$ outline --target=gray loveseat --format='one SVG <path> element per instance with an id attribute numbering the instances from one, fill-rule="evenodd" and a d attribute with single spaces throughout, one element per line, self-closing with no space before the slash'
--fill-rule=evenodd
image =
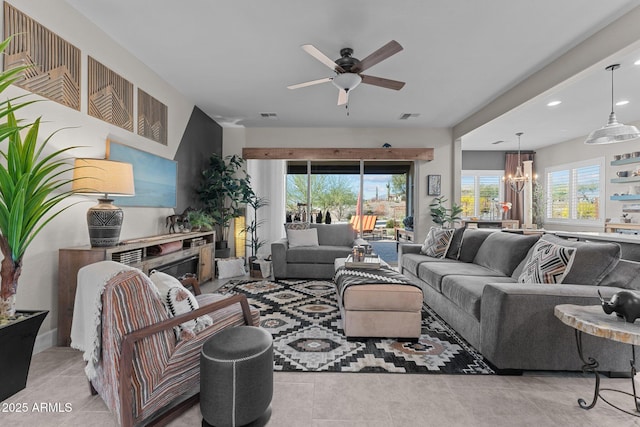
<path id="1" fill-rule="evenodd" d="M 275 279 L 292 278 L 332 279 L 334 272 L 334 262 L 336 258 L 346 258 L 351 252 L 354 245 L 367 245 L 365 240 L 356 238 L 356 233 L 350 224 L 312 224 L 308 227 L 317 229 L 318 241 L 319 246 L 301 246 L 290 248 L 286 237 L 271 244 L 271 252 L 273 272 Z"/>
<path id="2" fill-rule="evenodd" d="M 538 236 L 526 236 L 499 231 L 465 230 L 459 229 L 454 235 L 450 246 L 444 258 L 433 258 L 420 254 L 421 244 L 405 244 L 400 246 L 400 268 L 402 273 L 421 286 L 425 302 L 497 368 L 502 371 L 518 370 L 580 370 L 582 365 L 577 352 L 574 329 L 567 326 L 554 316 L 554 307 L 559 304 L 599 305 L 597 290 L 606 298 L 623 289 L 640 289 L 640 264 L 620 259 L 620 247 L 614 243 L 571 242 L 552 235 L 540 237 L 565 246 L 577 247 L 572 265 L 562 284 L 534 284 L 516 283 L 518 278 Z M 626 345 L 583 334 L 583 346 L 585 357 L 596 357 L 602 371 L 629 372 L 630 348 Z"/>

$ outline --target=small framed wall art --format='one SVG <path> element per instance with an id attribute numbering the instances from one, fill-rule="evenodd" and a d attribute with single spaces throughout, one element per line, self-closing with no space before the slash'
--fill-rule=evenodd
<path id="1" fill-rule="evenodd" d="M 427 195 L 430 196 L 439 196 L 441 193 L 441 175 L 428 175 L 427 178 Z"/>

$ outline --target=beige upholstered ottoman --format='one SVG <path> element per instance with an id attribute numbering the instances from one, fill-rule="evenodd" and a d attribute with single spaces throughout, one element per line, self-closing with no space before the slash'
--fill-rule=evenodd
<path id="1" fill-rule="evenodd" d="M 344 332 L 347 337 L 368 337 L 419 338 L 421 334 L 421 314 L 423 299 L 421 288 L 409 284 L 399 283 L 384 283 L 384 280 L 366 279 L 368 275 L 375 276 L 379 270 L 357 270 L 363 272 L 361 282 L 369 280 L 372 282 L 348 286 L 344 290 L 338 289 L 338 300 L 341 313 Z M 334 263 L 336 271 L 340 268 L 344 268 L 345 258 L 337 258 Z M 394 271 L 395 277 L 405 277 Z M 340 279 L 336 277 L 337 284 Z"/>

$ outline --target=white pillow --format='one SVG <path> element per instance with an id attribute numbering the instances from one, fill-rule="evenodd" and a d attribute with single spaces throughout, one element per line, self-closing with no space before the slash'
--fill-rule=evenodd
<path id="1" fill-rule="evenodd" d="M 450 245 L 455 229 L 451 228 L 447 229 L 435 227 L 431 227 L 427 236 L 421 248 L 420 253 L 435 258 L 444 258 Z"/>
<path id="2" fill-rule="evenodd" d="M 289 248 L 302 247 L 306 246 L 308 247 L 315 246 L 319 246 L 318 240 L 317 229 L 312 228 L 305 230 L 287 230 L 287 236 Z"/>
<path id="3" fill-rule="evenodd" d="M 218 259 L 217 262 L 218 278 L 222 279 L 244 275 L 246 274 L 245 266 L 245 262 L 244 258 L 239 258 L 235 259 Z"/>
<path id="4" fill-rule="evenodd" d="M 199 308 L 199 305 L 194 295 L 181 284 L 179 280 L 165 273 L 153 270 L 149 276 L 151 281 L 155 284 L 161 299 L 165 305 L 170 316 L 174 317 L 178 315 L 190 312 Z M 180 325 L 179 339 L 189 339 L 194 337 L 199 332 L 212 325 L 213 321 L 211 317 L 206 314 L 195 319 L 185 322 Z"/>

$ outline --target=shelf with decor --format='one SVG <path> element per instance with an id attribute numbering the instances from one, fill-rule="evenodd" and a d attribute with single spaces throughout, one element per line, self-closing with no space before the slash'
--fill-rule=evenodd
<path id="1" fill-rule="evenodd" d="M 625 201 L 640 200 L 640 194 L 625 194 L 623 195 L 614 195 L 610 196 L 610 200 Z"/>
<path id="2" fill-rule="evenodd" d="M 640 157 L 632 157 L 628 158 L 611 161 L 610 164 L 612 166 L 618 166 L 630 164 L 640 163 Z"/>
<path id="3" fill-rule="evenodd" d="M 610 183 L 625 183 L 636 182 L 640 182 L 640 176 L 632 176 L 630 177 L 623 177 L 615 178 L 611 179 Z"/>

